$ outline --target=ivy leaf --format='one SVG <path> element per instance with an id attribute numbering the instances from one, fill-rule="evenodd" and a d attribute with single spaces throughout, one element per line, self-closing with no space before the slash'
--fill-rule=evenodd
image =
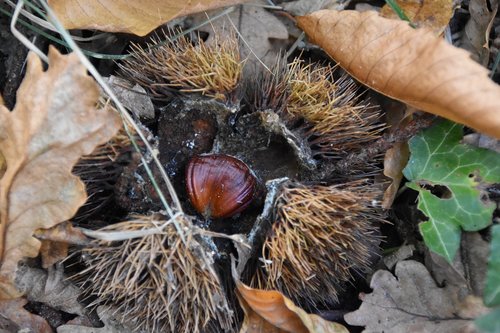
<path id="1" fill-rule="evenodd" d="M 488 264 L 488 268 L 486 280 L 486 284 L 484 292 L 484 300 L 486 305 L 491 307 L 494 306 L 500 306 L 500 258 L 498 255 L 500 252 L 500 225 L 495 225 L 497 226 L 492 227 L 492 237 L 490 247 L 490 254 Z"/>
<path id="2" fill-rule="evenodd" d="M 482 191 L 489 184 L 500 182 L 500 155 L 490 150 L 478 148 L 460 143 L 463 135 L 462 126 L 449 121 L 442 121 L 411 139 L 409 143 L 411 155 L 409 162 L 403 173 L 410 182 L 408 186 L 419 192 L 418 207 L 429 219 L 425 222 L 420 224 L 420 230 L 427 246 L 433 251 L 444 256 L 450 263 L 459 247 L 461 228 L 467 231 L 476 231 L 487 227 L 491 222 L 495 205 L 482 199 Z M 436 191 L 441 194 L 436 196 Z"/>
<path id="3" fill-rule="evenodd" d="M 500 308 L 495 309 L 489 313 L 479 318 L 474 321 L 476 327 L 483 333 L 496 333 L 500 331 L 500 322 L 498 319 L 500 316 Z"/>

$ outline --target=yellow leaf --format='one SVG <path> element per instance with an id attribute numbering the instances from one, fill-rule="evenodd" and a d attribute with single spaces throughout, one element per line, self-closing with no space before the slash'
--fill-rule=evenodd
<path id="1" fill-rule="evenodd" d="M 404 12 L 413 24 L 420 28 L 421 27 L 426 27 L 434 31 L 437 36 L 442 33 L 448 24 L 453 14 L 453 0 L 397 0 L 395 1 Z M 387 18 L 395 19 L 399 19 L 398 16 L 390 6 L 386 4 L 381 9 L 380 15 Z"/>
<path id="2" fill-rule="evenodd" d="M 299 25 L 314 43 L 320 46 L 347 71 L 355 78 L 369 87 L 383 94 L 406 103 L 417 108 L 461 123 L 494 137 L 500 138 L 500 87 L 488 78 L 486 69 L 471 60 L 467 52 L 449 45 L 445 41 L 434 36 L 432 32 L 422 29 L 412 29 L 405 21 L 382 18 L 376 12 L 336 11 L 323 10 L 297 18 Z"/>
<path id="3" fill-rule="evenodd" d="M 122 0 L 48 0 L 49 4 L 63 24 L 66 29 L 94 29 L 111 32 L 115 32 L 132 33 L 141 36 L 145 35 L 160 25 L 165 23 L 175 18 L 226 6 L 229 6 L 242 3 L 249 0 L 189 0 L 185 1 L 173 0 L 138 0 L 134 1 Z"/>
<path id="4" fill-rule="evenodd" d="M 237 295 L 241 305 L 245 313 L 245 318 L 240 333 L 286 333 L 290 332 L 299 333 L 348 333 L 348 331 L 343 325 L 333 322 L 327 321 L 316 315 L 306 313 L 305 311 L 294 305 L 292 301 L 277 291 L 269 291 L 250 288 L 244 284 L 236 281 L 237 289 Z"/>
<path id="5" fill-rule="evenodd" d="M 77 55 L 61 55 L 53 47 L 49 51 L 50 66 L 47 71 L 43 71 L 40 59 L 34 54 L 29 54 L 26 75 L 17 93 L 17 103 L 12 113 L 5 107 L 0 105 L 0 123 L 3 127 L 3 131 L 0 135 L 0 152 L 4 157 L 7 168 L 0 182 L 0 300 L 20 296 L 14 285 L 15 274 L 18 262 L 25 257 L 34 257 L 38 255 L 41 243 L 32 236 L 34 231 L 41 228 L 47 229 L 72 217 L 86 200 L 85 186 L 81 180 L 70 172 L 82 155 L 91 153 L 95 146 L 109 140 L 120 127 L 119 115 L 105 110 L 96 110 L 95 106 L 99 95 L 99 91 L 93 79 L 87 75 L 85 67 L 80 64 Z"/>

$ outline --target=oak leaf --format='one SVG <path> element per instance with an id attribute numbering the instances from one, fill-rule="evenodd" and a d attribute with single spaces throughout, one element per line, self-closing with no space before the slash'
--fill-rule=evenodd
<path id="1" fill-rule="evenodd" d="M 359 295 L 363 302 L 359 309 L 343 316 L 347 323 L 358 326 L 365 326 L 365 333 L 376 332 L 396 333 L 403 332 L 440 332 L 444 333 L 467 332 L 474 332 L 473 318 L 482 314 L 486 309 L 478 297 L 469 296 L 459 299 L 456 287 L 448 285 L 440 289 L 424 265 L 415 261 L 409 260 L 399 262 L 396 266 L 394 277 L 390 271 L 380 270 L 373 275 L 370 285 L 373 289 L 372 293 Z"/>
<path id="2" fill-rule="evenodd" d="M 241 305 L 245 313 L 245 318 L 240 333 L 285 333 L 289 332 L 300 333 L 348 333 L 348 331 L 343 325 L 333 322 L 326 321 L 319 316 L 312 314 L 307 314 L 305 311 L 294 305 L 292 301 L 279 292 L 272 290 L 268 291 L 251 288 L 240 282 L 236 282 L 237 286 L 237 295 Z"/>
<path id="3" fill-rule="evenodd" d="M 72 217 L 86 200 L 85 186 L 79 178 L 71 173 L 72 168 L 82 155 L 91 153 L 96 146 L 110 139 L 120 127 L 119 116 L 105 109 L 96 111 L 95 107 L 99 94 L 98 87 L 92 78 L 87 75 L 85 67 L 80 64 L 77 55 L 61 55 L 53 47 L 49 51 L 50 64 L 47 71 L 43 71 L 40 59 L 34 53 L 28 56 L 26 75 L 17 93 L 17 103 L 12 113 L 5 106 L 0 106 L 0 123 L 3 127 L 0 137 L 0 153 L 4 156 L 7 168 L 0 182 L 0 299 L 16 297 L 20 295 L 14 284 L 18 262 L 25 257 L 34 257 L 38 255 L 41 242 L 32 236 L 36 229 L 47 229 Z"/>
<path id="4" fill-rule="evenodd" d="M 321 47 L 348 72 L 358 80 L 376 91 L 420 109 L 466 125 L 486 134 L 500 138 L 500 118 L 497 113 L 500 108 L 500 87 L 488 78 L 487 70 L 472 60 L 466 51 L 455 48 L 425 29 L 413 29 L 405 21 L 382 18 L 374 11 L 365 12 L 323 10 L 297 18 L 298 23 L 312 41 Z"/>
<path id="5" fill-rule="evenodd" d="M 136 1 L 118 0 L 48 0 L 49 4 L 63 24 L 66 29 L 94 29 L 111 32 L 117 32 L 130 33 L 143 36 L 150 32 L 158 26 L 175 18 L 226 6 L 230 6 L 244 2 L 248 0 L 189 0 L 185 1 L 171 0 L 140 0 Z"/>

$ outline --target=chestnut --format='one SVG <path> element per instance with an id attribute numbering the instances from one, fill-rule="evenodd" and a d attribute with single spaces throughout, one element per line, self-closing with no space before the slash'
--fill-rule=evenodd
<path id="1" fill-rule="evenodd" d="M 212 218 L 224 218 L 233 216 L 241 212 L 248 207 L 252 200 L 254 195 L 256 184 L 256 180 L 253 174 L 247 165 L 242 161 L 232 156 L 221 154 L 214 154 L 210 155 L 201 155 L 193 157 L 188 164 L 186 172 L 186 180 L 187 192 L 190 200 L 195 209 L 207 219 Z"/>

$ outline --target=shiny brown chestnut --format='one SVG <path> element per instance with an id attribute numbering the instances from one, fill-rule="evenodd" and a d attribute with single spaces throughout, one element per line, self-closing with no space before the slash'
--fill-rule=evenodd
<path id="1" fill-rule="evenodd" d="M 211 155 L 201 155 L 193 157 L 188 164 L 186 172 L 186 182 L 188 195 L 192 204 L 196 210 L 206 218 L 224 218 L 233 216 L 247 208 L 253 199 L 256 185 L 256 180 L 249 168 L 244 162 L 232 156 L 221 154 L 215 154 Z"/>

